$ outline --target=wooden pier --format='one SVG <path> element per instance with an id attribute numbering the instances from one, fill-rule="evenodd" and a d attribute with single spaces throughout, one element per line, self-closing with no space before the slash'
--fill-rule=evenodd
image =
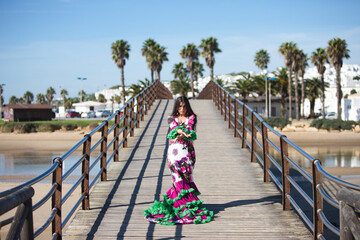
<path id="1" fill-rule="evenodd" d="M 281 202 L 281 194 L 272 183 L 263 183 L 263 171 L 257 163 L 251 163 L 249 151 L 241 147 L 241 140 L 233 137 L 233 130 L 228 130 L 228 125 L 224 120 L 211 100 L 199 100 L 191 101 L 192 108 L 198 115 L 197 135 L 199 139 L 195 141 L 197 160 L 194 171 L 195 182 L 202 194 L 199 196 L 207 209 L 214 211 L 214 220 L 209 223 L 197 225 L 185 225 L 165 226 L 149 223 L 145 220 L 142 212 L 150 206 L 154 200 L 163 200 L 163 195 L 171 186 L 171 179 L 166 160 L 168 144 L 166 137 L 168 130 L 167 118 L 170 114 L 174 103 L 173 100 L 157 100 L 139 129 L 135 129 L 135 136 L 128 139 L 128 148 L 122 149 L 120 153 L 120 161 L 111 163 L 108 169 L 107 181 L 97 183 L 90 195 L 90 210 L 79 210 L 64 233 L 63 239 L 182 239 L 312 239 L 312 235 L 294 211 L 284 211 Z"/>

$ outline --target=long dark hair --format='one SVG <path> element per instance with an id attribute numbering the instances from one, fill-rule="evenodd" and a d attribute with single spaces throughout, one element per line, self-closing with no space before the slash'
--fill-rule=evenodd
<path id="1" fill-rule="evenodd" d="M 179 96 L 175 101 L 173 109 L 171 116 L 177 117 L 179 113 L 178 112 L 178 108 L 180 107 L 180 103 L 184 103 L 185 104 L 184 106 L 186 109 L 186 117 L 188 117 L 192 115 L 196 116 L 195 117 L 194 121 L 194 125 L 196 125 L 197 120 L 197 116 L 196 115 L 193 111 L 190 104 L 188 98 L 184 96 Z"/>

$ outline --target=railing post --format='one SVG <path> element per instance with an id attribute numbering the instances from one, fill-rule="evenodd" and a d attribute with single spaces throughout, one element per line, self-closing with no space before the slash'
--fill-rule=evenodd
<path id="1" fill-rule="evenodd" d="M 238 137 L 239 135 L 237 129 L 238 131 L 238 103 L 237 99 L 235 99 L 234 106 L 234 137 Z"/>
<path id="2" fill-rule="evenodd" d="M 130 123 L 130 127 L 131 131 L 130 132 L 130 136 L 133 137 L 134 135 L 134 109 L 135 111 L 134 106 L 134 101 L 135 100 L 131 101 L 131 105 L 130 118 L 131 119 Z"/>
<path id="3" fill-rule="evenodd" d="M 270 168 L 270 161 L 268 156 L 269 152 L 269 144 L 267 140 L 268 138 L 268 130 L 264 123 L 264 121 L 262 121 L 261 124 L 262 137 L 263 151 L 264 170 L 264 182 L 270 182 L 270 177 L 268 172 L 269 166 Z"/>
<path id="4" fill-rule="evenodd" d="M 145 115 L 149 114 L 148 113 L 149 99 L 150 90 L 150 86 L 145 92 L 144 101 L 145 101 L 144 103 L 144 107 Z"/>
<path id="5" fill-rule="evenodd" d="M 82 209 L 84 210 L 88 210 L 90 209 L 89 200 L 89 175 L 90 157 L 91 141 L 91 137 L 90 135 L 86 135 L 84 136 L 88 138 L 86 140 L 83 144 L 83 155 L 87 155 L 86 156 L 82 163 L 82 172 L 83 176 L 85 176 L 81 184 L 81 193 L 86 195 L 82 201 Z"/>
<path id="6" fill-rule="evenodd" d="M 221 98 L 220 93 L 221 90 L 219 86 L 217 86 L 217 98 L 216 99 L 217 103 L 217 107 L 219 111 L 220 109 L 221 105 L 220 107 Z"/>
<path id="7" fill-rule="evenodd" d="M 312 188 L 313 194 L 313 205 L 314 203 L 313 210 L 313 239 L 316 240 L 318 235 L 323 235 L 323 231 L 324 231 L 323 227 L 323 223 L 321 219 L 318 214 L 318 210 L 322 210 L 323 208 L 323 202 L 322 197 L 319 191 L 318 190 L 318 186 L 320 187 L 322 182 L 321 177 L 321 175 L 316 166 L 316 162 L 319 161 L 319 163 L 321 163 L 318 159 L 314 159 L 312 163 L 312 174 L 313 184 L 312 182 L 313 190 Z"/>
<path id="8" fill-rule="evenodd" d="M 224 93 L 222 89 L 220 87 L 220 111 L 222 116 L 224 112 L 223 109 L 223 95 Z"/>
<path id="9" fill-rule="evenodd" d="M 57 239 L 62 239 L 62 230 L 61 226 L 62 220 L 61 214 L 62 210 L 62 204 L 61 200 L 62 196 L 62 168 L 63 162 L 61 158 L 58 157 L 53 160 L 53 162 L 58 161 L 59 161 L 59 165 L 58 166 L 53 173 L 52 178 L 52 185 L 56 184 L 56 189 L 53 195 L 52 196 L 52 209 L 56 209 L 57 211 L 55 217 L 52 222 L 52 233 L 53 235 L 57 235 Z"/>
<path id="10" fill-rule="evenodd" d="M 123 144 L 123 148 L 126 148 L 127 146 L 127 138 L 128 124 L 128 120 L 129 116 L 128 113 L 129 109 L 128 104 L 125 108 L 124 112 L 125 116 L 124 120 L 124 124 L 123 139 L 124 139 Z"/>
<path id="11" fill-rule="evenodd" d="M 141 108 L 140 101 L 140 95 L 139 95 L 136 100 L 137 102 L 136 118 L 136 128 L 139 128 L 140 126 L 140 106 Z"/>
<path id="12" fill-rule="evenodd" d="M 115 116 L 115 123 L 114 136 L 115 140 L 113 144 L 113 150 L 115 153 L 113 157 L 113 161 L 116 162 L 120 161 L 119 160 L 119 138 L 120 120 L 120 112 L 119 110 Z"/>
<path id="13" fill-rule="evenodd" d="M 213 81 L 211 81 L 211 89 L 212 99 L 215 104 L 216 102 L 216 87 Z"/>
<path id="14" fill-rule="evenodd" d="M 108 123 L 106 120 L 106 122 L 102 129 L 102 137 L 101 148 L 101 152 L 102 156 L 100 162 L 100 168 L 102 172 L 101 175 L 101 181 L 107 181 L 107 168 L 106 164 L 107 158 L 107 146 L 108 128 Z"/>
<path id="15" fill-rule="evenodd" d="M 256 124 L 256 117 L 253 111 L 251 113 L 252 124 L 251 122 L 252 126 L 251 125 L 252 129 L 252 133 L 251 137 L 252 135 L 251 148 L 251 162 L 256 162 L 256 158 L 255 154 L 256 150 L 256 144 L 255 140 L 257 135 Z"/>
<path id="16" fill-rule="evenodd" d="M 232 124 L 231 126 L 232 116 L 232 109 L 231 104 L 232 106 L 232 100 L 230 94 L 228 94 L 228 107 L 229 111 L 228 109 L 229 114 L 229 118 L 228 121 L 229 119 L 228 123 L 229 121 L 228 127 L 231 128 Z"/>
<path id="17" fill-rule="evenodd" d="M 246 132 L 247 125 L 247 121 L 248 109 L 247 109 L 245 104 L 243 104 L 243 127 L 242 131 L 243 135 L 242 144 L 242 148 L 245 148 L 246 147 L 246 143 L 245 140 L 247 137 L 247 130 Z"/>
<path id="18" fill-rule="evenodd" d="M 145 109 L 145 103 L 146 91 L 144 91 L 141 96 L 141 121 L 144 121 Z"/>
<path id="19" fill-rule="evenodd" d="M 227 101 L 228 97 L 226 96 L 228 95 L 224 90 L 224 121 L 227 121 L 227 117 L 228 111 L 227 107 L 228 107 Z"/>
<path id="20" fill-rule="evenodd" d="M 281 153 L 282 169 L 282 185 L 283 189 L 282 194 L 282 198 L 283 210 L 290 210 L 290 202 L 288 198 L 287 199 L 287 195 L 290 195 L 290 185 L 288 180 L 287 177 L 289 174 L 289 164 L 286 158 L 288 157 L 288 145 L 286 141 L 283 138 L 287 136 L 283 135 L 280 138 Z"/>

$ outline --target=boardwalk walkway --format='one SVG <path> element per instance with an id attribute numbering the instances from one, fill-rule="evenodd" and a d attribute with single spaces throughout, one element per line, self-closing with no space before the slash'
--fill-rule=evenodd
<path id="1" fill-rule="evenodd" d="M 293 211 L 282 211 L 280 194 L 272 183 L 262 183 L 262 171 L 257 163 L 250 163 L 250 155 L 248 151 L 240 148 L 240 139 L 233 139 L 233 132 L 229 130 L 221 115 L 210 100 L 197 100 L 191 102 L 193 109 L 198 115 L 198 122 L 197 131 L 198 139 L 195 143 L 197 158 L 194 175 L 196 184 L 202 193 L 200 197 L 207 209 L 214 211 L 215 219 L 208 224 L 192 225 L 163 226 L 150 223 L 144 220 L 142 212 L 151 205 L 154 200 L 163 200 L 162 196 L 171 186 L 171 180 L 166 161 L 167 143 L 166 136 L 168 129 L 166 118 L 172 111 L 173 101 L 163 100 L 157 100 L 150 113 L 145 119 L 140 128 L 135 130 L 135 137 L 129 139 L 128 148 L 120 151 L 120 162 L 111 164 L 108 171 L 108 182 L 99 182 L 91 193 L 90 202 L 91 210 L 79 211 L 64 234 L 64 239 L 178 239 L 312 239 L 311 234 Z"/>

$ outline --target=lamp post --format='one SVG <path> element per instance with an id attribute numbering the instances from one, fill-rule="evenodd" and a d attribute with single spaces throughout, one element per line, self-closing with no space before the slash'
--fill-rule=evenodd
<path id="1" fill-rule="evenodd" d="M 83 95 L 82 97 L 83 91 L 83 81 L 88 79 L 86 78 L 77 77 L 77 79 L 81 81 L 81 87 L 80 98 L 80 102 L 82 102 L 82 101 Z"/>
<path id="2" fill-rule="evenodd" d="M 2 118 L 3 106 L 2 108 L 3 104 L 2 99 L 3 86 L 5 86 L 5 84 L 0 84 L 0 121 Z"/>

